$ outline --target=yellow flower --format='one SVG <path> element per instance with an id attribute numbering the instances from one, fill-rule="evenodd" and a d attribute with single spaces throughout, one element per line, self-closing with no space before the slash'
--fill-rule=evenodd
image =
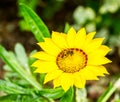
<path id="1" fill-rule="evenodd" d="M 104 56 L 110 51 L 110 50 L 111 49 L 104 45 L 102 45 L 104 38 L 97 38 L 93 39 L 95 32 L 92 32 L 88 34 L 86 34 L 86 32 L 84 28 L 80 29 L 76 34 L 76 32 L 73 27 L 68 32 L 67 34 L 56 32 L 52 32 L 52 37 L 50 38 L 46 38 L 45 37 L 44 42 L 39 42 L 38 45 L 45 51 L 40 51 L 34 54 L 33 57 L 37 58 L 38 60 L 31 65 L 38 68 L 35 71 L 35 72 L 40 73 L 47 73 L 45 77 L 44 83 L 46 83 L 49 81 L 53 80 L 54 88 L 60 86 L 66 91 L 73 85 L 79 88 L 84 88 L 85 86 L 86 80 L 98 80 L 97 76 L 104 76 L 104 74 L 109 74 L 103 65 L 104 64 L 112 62 Z"/>

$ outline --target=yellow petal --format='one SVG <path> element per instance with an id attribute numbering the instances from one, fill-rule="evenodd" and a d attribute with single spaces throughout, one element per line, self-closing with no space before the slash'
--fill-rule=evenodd
<path id="1" fill-rule="evenodd" d="M 59 70 L 54 70 L 51 72 L 47 73 L 47 75 L 45 77 L 44 83 L 48 83 L 47 82 L 52 80 L 60 76 L 63 72 L 64 71 L 57 69 Z"/>
<path id="2" fill-rule="evenodd" d="M 49 54 L 56 56 L 57 56 L 60 51 L 61 51 L 59 47 L 57 47 L 53 41 L 49 38 L 45 38 L 45 40 L 44 38 L 45 42 L 41 42 L 37 44 L 43 49 L 43 50 Z"/>
<path id="3" fill-rule="evenodd" d="M 84 88 L 85 86 L 86 81 L 82 75 L 78 72 L 74 73 L 73 77 L 74 75 L 74 85 L 78 88 Z"/>
<path id="4" fill-rule="evenodd" d="M 104 39 L 105 38 L 95 38 L 97 39 L 93 39 L 88 45 L 83 47 L 83 51 L 85 51 L 87 53 L 91 53 L 91 52 L 96 50 L 96 49 L 100 47 Z"/>
<path id="5" fill-rule="evenodd" d="M 94 36 L 96 32 L 91 32 L 87 34 L 86 37 L 84 44 L 84 46 L 86 46 L 90 43 Z"/>
<path id="6" fill-rule="evenodd" d="M 56 57 L 46 53 L 42 51 L 38 51 L 40 52 L 36 52 L 36 53 L 31 56 L 33 57 L 41 60 L 50 61 L 55 61 L 56 59 Z"/>
<path id="7" fill-rule="evenodd" d="M 73 74 L 71 73 L 63 73 L 60 78 L 61 78 L 61 84 L 62 88 L 66 91 L 72 86 L 73 86 L 74 81 L 73 76 Z"/>
<path id="8" fill-rule="evenodd" d="M 87 34 L 86 39 L 87 41 L 91 41 L 95 35 L 97 33 L 95 32 L 91 32 Z"/>
<path id="9" fill-rule="evenodd" d="M 60 77 L 58 77 L 54 79 L 53 82 L 54 88 L 55 88 L 61 85 L 60 82 Z"/>
<path id="10" fill-rule="evenodd" d="M 86 69 L 90 71 L 96 75 L 97 76 L 104 76 L 104 74 L 109 74 L 104 66 L 87 66 Z"/>
<path id="11" fill-rule="evenodd" d="M 105 74 L 109 74 L 105 67 L 103 66 L 99 66 L 99 70 L 100 72 Z"/>
<path id="12" fill-rule="evenodd" d="M 75 41 L 74 44 L 75 42 L 75 47 L 80 48 L 81 48 L 81 45 L 82 47 L 84 43 L 86 38 L 86 32 L 85 28 L 83 28 L 79 30 L 76 35 Z"/>
<path id="13" fill-rule="evenodd" d="M 54 70 L 58 69 L 58 68 L 55 62 L 50 62 L 38 60 L 36 61 L 31 65 L 38 68 L 34 71 L 36 72 L 41 73 L 46 73 L 51 71 Z"/>
<path id="14" fill-rule="evenodd" d="M 73 27 L 69 29 L 71 30 L 68 31 L 67 37 L 67 41 L 68 45 L 70 48 L 73 47 L 74 47 L 74 42 L 76 34 L 76 32 Z"/>
<path id="15" fill-rule="evenodd" d="M 109 63 L 111 63 L 111 61 L 105 57 L 97 57 L 95 56 L 91 57 L 89 56 L 88 58 L 87 65 L 101 65 Z"/>
<path id="16" fill-rule="evenodd" d="M 90 58 L 97 57 L 95 58 L 104 57 L 111 49 L 110 48 L 104 45 L 101 45 L 100 47 L 91 53 L 88 54 L 88 58 Z"/>
<path id="17" fill-rule="evenodd" d="M 82 77 L 83 75 L 85 79 L 88 80 L 98 80 L 97 76 L 92 72 L 91 71 L 87 69 L 87 65 L 86 67 L 80 70 L 80 72 L 82 75 Z"/>
<path id="18" fill-rule="evenodd" d="M 61 48 L 68 48 L 67 42 L 66 41 L 65 36 L 67 36 L 67 35 L 62 33 L 56 32 L 52 32 L 52 39 L 54 43 L 55 41 L 55 44 Z"/>

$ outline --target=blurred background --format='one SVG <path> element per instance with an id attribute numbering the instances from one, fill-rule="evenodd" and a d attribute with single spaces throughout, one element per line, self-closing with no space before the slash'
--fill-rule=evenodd
<path id="1" fill-rule="evenodd" d="M 50 31 L 56 31 L 63 32 L 66 24 L 70 24 L 72 26 L 77 30 L 83 27 L 85 27 L 87 31 L 88 32 L 95 31 L 97 32 L 96 37 L 105 37 L 104 44 L 105 44 L 112 48 L 112 50 L 108 56 L 112 61 L 112 63 L 107 65 L 106 65 L 108 72 L 109 70 L 110 75 L 105 78 L 99 78 L 102 79 L 98 82 L 99 81 L 90 81 L 87 83 L 88 93 L 88 98 L 93 99 L 97 99 L 98 96 L 105 90 L 107 86 L 110 81 L 113 81 L 119 77 L 120 77 L 120 0 L 1 0 L 0 3 L 0 44 L 1 44 L 8 50 L 13 50 L 16 43 L 18 42 L 22 43 L 25 48 L 27 53 L 29 54 L 32 50 L 37 49 L 39 50 L 39 48 L 36 44 L 37 42 L 34 37 L 29 28 L 23 19 L 21 15 L 20 9 L 18 5 L 21 2 L 26 4 L 30 6 L 42 19 L 48 27 Z M 4 63 L 3 63 L 1 59 L 0 60 L 0 78 L 3 78 L 4 72 L 3 68 L 2 67 Z M 117 91 L 115 95 L 119 93 L 120 93 L 120 91 Z"/>

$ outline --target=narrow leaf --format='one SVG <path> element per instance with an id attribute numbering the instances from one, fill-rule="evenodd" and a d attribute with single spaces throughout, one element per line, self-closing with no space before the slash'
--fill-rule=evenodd
<path id="1" fill-rule="evenodd" d="M 19 62 L 25 69 L 29 74 L 31 73 L 30 70 L 28 63 L 28 59 L 24 48 L 20 43 L 17 43 L 15 47 L 15 53 L 17 58 Z"/>
<path id="2" fill-rule="evenodd" d="M 60 100 L 60 102 L 73 102 L 74 92 L 74 90 L 72 86 L 62 97 Z"/>
<path id="3" fill-rule="evenodd" d="M 69 23 L 67 23 L 65 24 L 64 33 L 67 33 L 71 26 L 70 27 Z"/>
<path id="4" fill-rule="evenodd" d="M 1 80 L 0 81 L 0 91 L 3 91 L 9 94 L 27 94 L 28 92 L 28 90 L 26 90 L 23 88 L 17 85 L 7 81 Z"/>
<path id="5" fill-rule="evenodd" d="M 55 99 L 59 98 L 64 94 L 64 90 L 60 87 L 59 88 L 53 89 L 44 89 L 39 92 L 39 94 L 45 97 Z"/>
<path id="6" fill-rule="evenodd" d="M 28 95 L 24 94 L 25 95 L 21 94 L 17 95 L 19 94 L 10 94 L 12 95 L 8 95 L 0 97 L 0 102 L 48 102 L 47 99 L 45 99 L 41 97 L 33 97 L 32 95 Z"/>
<path id="7" fill-rule="evenodd" d="M 19 5 L 21 9 L 21 12 L 25 20 L 28 24 L 35 37 L 37 41 L 42 42 L 40 41 L 44 41 L 43 38 L 46 37 L 50 37 L 50 35 L 49 31 L 47 27 L 41 19 L 39 16 L 38 18 L 38 16 L 31 8 L 26 5 L 22 3 L 19 4 L 21 5 Z"/>
<path id="8" fill-rule="evenodd" d="M 45 73 L 41 73 L 40 76 L 40 84 L 43 85 L 44 83 L 44 79 L 46 74 Z"/>
<path id="9" fill-rule="evenodd" d="M 36 50 L 32 50 L 34 51 L 31 51 L 28 57 L 28 61 L 29 65 L 32 65 L 36 59 L 37 58 L 30 57 L 38 51 Z"/>
<path id="10" fill-rule="evenodd" d="M 98 98 L 97 102 L 107 102 L 107 101 L 110 97 L 111 95 L 116 89 L 111 82 L 110 84 L 104 93 Z"/>
<path id="11" fill-rule="evenodd" d="M 26 72 L 22 66 L 21 67 L 19 63 L 18 63 L 16 58 L 13 53 L 11 53 L 7 52 L 5 48 L 4 47 L 0 45 L 0 56 L 3 60 L 8 66 L 19 74 L 21 75 L 19 76 L 21 76 L 32 85 L 36 88 L 36 89 L 41 90 L 42 87 L 40 85 L 35 79 L 34 77 L 26 73 Z"/>

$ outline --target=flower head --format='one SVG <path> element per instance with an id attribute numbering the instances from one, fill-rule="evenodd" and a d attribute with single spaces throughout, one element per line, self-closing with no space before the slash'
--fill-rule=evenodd
<path id="1" fill-rule="evenodd" d="M 46 83 L 49 81 L 53 80 L 54 87 L 62 86 L 62 88 L 66 91 L 73 85 L 79 88 L 84 88 L 85 86 L 86 80 L 98 80 L 97 76 L 104 76 L 104 74 L 109 74 L 103 65 L 111 62 L 110 60 L 105 57 L 105 56 L 110 50 L 111 49 L 104 45 L 102 45 L 102 43 L 104 39 L 102 38 L 97 38 L 93 39 L 95 32 L 92 32 L 88 34 L 86 34 L 86 32 L 84 28 L 80 29 L 76 34 L 76 31 L 72 27 L 68 32 L 67 34 L 56 32 L 52 32 L 52 37 L 50 38 L 45 38 L 43 42 L 38 43 L 38 45 L 45 51 L 40 51 L 34 54 L 33 57 L 37 58 L 38 60 L 31 65 L 38 68 L 35 71 L 35 72 L 40 73 L 46 73 L 44 83 Z"/>

